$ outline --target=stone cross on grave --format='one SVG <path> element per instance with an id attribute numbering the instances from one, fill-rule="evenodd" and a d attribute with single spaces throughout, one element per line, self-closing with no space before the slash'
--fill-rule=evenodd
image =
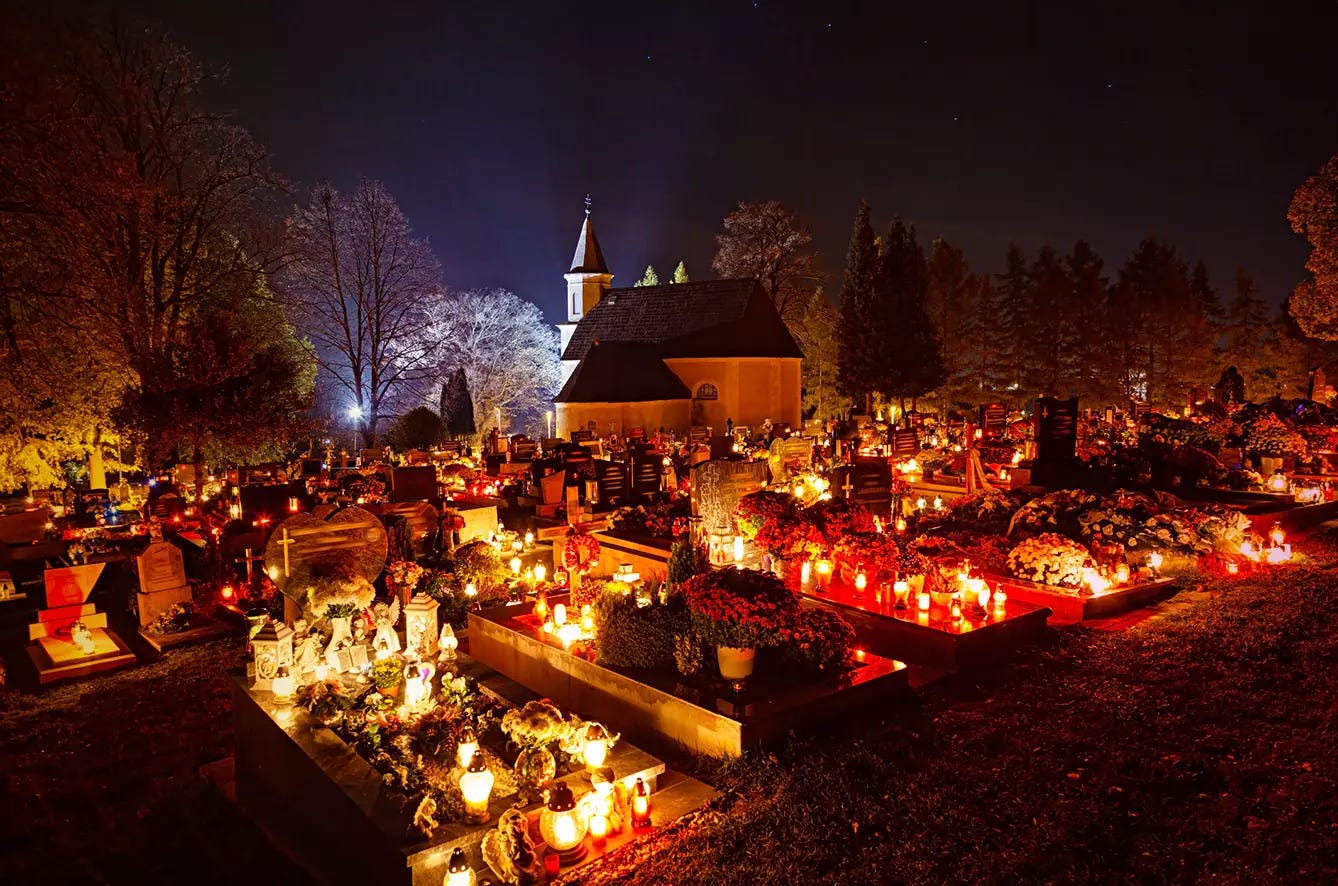
<path id="1" fill-rule="evenodd" d="M 290 556 L 289 547 L 296 542 L 290 537 L 286 528 L 281 528 L 282 538 L 276 543 L 282 546 L 284 563 L 283 568 L 283 573 L 285 578 L 289 577 L 290 573 Z M 250 568 L 248 563 L 248 573 Z"/>
<path id="2" fill-rule="evenodd" d="M 841 488 L 845 494 L 845 498 L 849 499 L 851 497 L 851 493 L 854 487 L 851 478 L 851 472 L 847 472 L 845 482 Z"/>
<path id="3" fill-rule="evenodd" d="M 253 572 L 253 563 L 258 562 L 263 562 L 264 556 L 253 556 L 253 549 L 247 547 L 244 552 L 245 556 L 234 561 L 238 563 L 244 563 L 246 571 L 246 580 L 248 584 L 252 582 Z M 285 554 L 287 549 L 285 547 Z"/>

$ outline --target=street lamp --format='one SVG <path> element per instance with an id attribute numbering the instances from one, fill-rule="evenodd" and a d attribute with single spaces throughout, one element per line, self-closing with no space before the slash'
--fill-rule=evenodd
<path id="1" fill-rule="evenodd" d="M 353 450 L 358 450 L 360 446 L 359 434 L 361 421 L 363 416 L 363 407 L 359 404 L 355 404 L 348 407 L 347 414 L 352 424 L 353 430 Z"/>

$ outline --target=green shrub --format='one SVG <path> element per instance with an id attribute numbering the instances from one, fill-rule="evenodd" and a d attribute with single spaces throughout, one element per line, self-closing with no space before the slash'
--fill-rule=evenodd
<path id="1" fill-rule="evenodd" d="M 689 539 L 681 539 L 673 543 L 667 563 L 667 579 L 671 586 L 678 586 L 695 576 L 704 573 L 710 568 L 708 556 L 703 546 L 694 543 Z"/>
<path id="2" fill-rule="evenodd" d="M 634 668 L 656 668 L 672 666 L 675 660 L 675 635 L 689 633 L 690 618 L 681 597 L 671 596 L 666 603 L 653 602 L 648 606 L 638 606 L 634 594 L 608 589 L 598 596 L 591 608 L 597 631 L 596 643 L 597 662 L 603 665 Z"/>

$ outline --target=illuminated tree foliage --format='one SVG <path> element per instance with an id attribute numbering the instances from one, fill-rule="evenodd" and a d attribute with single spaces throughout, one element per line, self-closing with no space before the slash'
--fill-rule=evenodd
<path id="1" fill-rule="evenodd" d="M 1311 277 L 1297 286 L 1290 299 L 1290 312 L 1306 335 L 1338 342 L 1338 153 L 1327 161 L 1321 169 L 1298 188 L 1289 207 L 1288 218 L 1294 231 L 1305 236 L 1312 249 L 1305 265 Z"/>
<path id="2" fill-rule="evenodd" d="M 798 321 L 818 280 L 816 258 L 811 248 L 812 237 L 807 227 L 796 214 L 775 200 L 758 203 L 743 202 L 723 220 L 724 232 L 716 235 L 717 251 L 712 263 L 713 270 L 722 278 L 754 278 L 760 282 L 781 316 L 788 324 Z"/>

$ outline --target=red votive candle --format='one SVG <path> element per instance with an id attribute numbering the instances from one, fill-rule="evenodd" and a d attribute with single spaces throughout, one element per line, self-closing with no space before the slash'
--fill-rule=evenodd
<path id="1" fill-rule="evenodd" d="M 560 873 L 561 861 L 560 857 L 556 852 L 549 850 L 544 857 L 544 865 L 546 874 L 550 876 L 555 876 Z"/>

